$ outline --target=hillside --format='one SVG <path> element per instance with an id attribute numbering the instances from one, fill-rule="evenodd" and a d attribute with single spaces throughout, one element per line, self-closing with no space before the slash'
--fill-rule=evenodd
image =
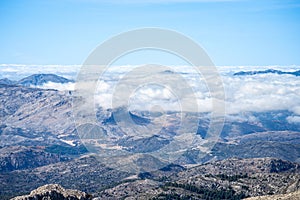
<path id="1" fill-rule="evenodd" d="M 129 198 L 154 199 L 183 198 L 192 199 L 215 199 L 221 197 L 225 199 L 238 199 L 255 196 L 290 193 L 299 190 L 300 127 L 285 120 L 290 111 L 266 112 L 253 114 L 260 123 L 240 120 L 237 116 L 226 118 L 223 131 L 214 148 L 206 152 L 206 156 L 199 158 L 199 149 L 184 149 L 180 158 L 173 163 L 169 162 L 163 162 L 151 155 L 151 153 L 163 148 L 171 142 L 176 134 L 180 124 L 178 120 L 180 113 L 174 112 L 168 113 L 169 120 L 159 134 L 147 136 L 136 132 L 134 136 L 127 136 L 119 127 L 118 122 L 114 119 L 114 114 L 122 115 L 127 113 L 141 130 L 155 120 L 140 112 L 126 110 L 122 107 L 108 110 L 102 108 L 96 109 L 97 126 L 92 126 L 88 124 L 80 127 L 87 132 L 83 135 L 78 136 L 74 123 L 72 112 L 72 93 L 48 89 L 31 88 L 18 85 L 0 85 L 0 168 L 0 199 L 8 199 L 14 196 L 27 194 L 31 191 L 43 185 L 56 183 L 68 188 L 76 189 L 91 193 L 98 199 L 112 199 Z M 100 151 L 107 148 L 116 149 L 121 149 L 131 156 L 122 156 L 118 163 L 107 154 L 89 154 L 94 149 L 87 146 L 82 137 L 86 137 L 91 144 L 100 143 Z M 209 119 L 206 114 L 184 113 L 184 117 L 192 121 L 199 116 L 199 123 L 197 133 L 204 139 L 209 125 Z M 141 167 L 137 174 L 118 170 L 118 164 Z"/>
<path id="2" fill-rule="evenodd" d="M 6 196 L 16 196 L 16 194 L 25 194 L 34 189 L 42 185 L 54 183 L 58 183 L 64 187 L 86 191 L 94 196 L 96 200 L 105 199 L 129 199 L 133 197 L 143 199 L 164 199 L 168 197 L 176 197 L 198 199 L 216 199 L 220 197 L 224 199 L 238 199 L 269 194 L 284 194 L 294 192 L 300 190 L 300 165 L 292 162 L 271 158 L 243 159 L 229 159 L 186 168 L 181 166 L 172 165 L 150 173 L 142 173 L 137 176 L 108 168 L 102 164 L 93 156 L 86 156 L 79 159 L 54 164 L 29 170 L 19 170 L 0 174 L 1 191 L 2 199 Z M 10 182 L 15 187 L 9 187 L 6 183 Z"/>
<path id="3" fill-rule="evenodd" d="M 88 194 L 84 192 L 82 192 L 78 190 L 74 190 L 66 189 L 57 184 L 52 184 L 48 185 L 45 185 L 38 188 L 32 191 L 31 191 L 29 195 L 19 196 L 12 199 L 13 200 L 22 200 L 41 199 L 60 200 L 71 200 L 69 199 L 76 200 L 90 200 L 91 196 Z"/>
<path id="4" fill-rule="evenodd" d="M 300 191 L 296 191 L 296 192 L 289 193 L 287 194 L 274 195 L 270 195 L 255 197 L 247 198 L 244 200 L 299 200 L 300 196 Z"/>
<path id="5" fill-rule="evenodd" d="M 129 197 L 136 197 L 150 199 L 164 199 L 168 198 L 193 199 L 239 199 L 251 196 L 258 196 L 266 194 L 279 194 L 293 192 L 300 189 L 300 168 L 299 164 L 292 163 L 281 160 L 269 158 L 264 158 L 260 159 L 231 159 L 219 161 L 193 167 L 182 171 L 169 174 L 164 171 L 148 174 L 146 179 L 123 183 L 112 188 L 101 191 L 99 199 L 109 199 Z"/>
<path id="6" fill-rule="evenodd" d="M 66 83 L 73 82 L 73 81 L 57 75 L 53 74 L 34 74 L 17 81 L 17 83 L 18 85 L 27 86 L 27 87 L 32 86 L 40 86 L 44 84 L 49 82 L 56 83 Z"/>

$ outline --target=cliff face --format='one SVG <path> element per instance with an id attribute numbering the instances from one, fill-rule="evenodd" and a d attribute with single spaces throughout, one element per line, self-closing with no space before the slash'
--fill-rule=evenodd
<path id="1" fill-rule="evenodd" d="M 87 194 L 87 193 L 76 190 L 65 189 L 61 186 L 57 184 L 49 184 L 40 187 L 32 191 L 29 195 L 20 196 L 10 199 L 13 200 L 37 200 L 41 199 L 50 200 L 89 200 L 92 198 L 91 195 Z"/>

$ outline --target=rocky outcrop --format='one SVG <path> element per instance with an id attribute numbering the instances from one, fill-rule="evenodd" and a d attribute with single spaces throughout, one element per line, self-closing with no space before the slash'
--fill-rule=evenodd
<path id="1" fill-rule="evenodd" d="M 257 197 L 253 197 L 245 199 L 246 200 L 299 200 L 300 198 L 300 191 L 296 191 L 298 192 L 295 192 L 287 194 L 273 195 L 261 196 Z"/>
<path id="2" fill-rule="evenodd" d="M 61 186 L 57 184 L 49 184 L 40 187 L 34 190 L 28 195 L 20 196 L 12 198 L 11 200 L 88 200 L 92 199 L 91 195 L 88 194 L 84 192 L 77 190 L 65 189 Z"/>

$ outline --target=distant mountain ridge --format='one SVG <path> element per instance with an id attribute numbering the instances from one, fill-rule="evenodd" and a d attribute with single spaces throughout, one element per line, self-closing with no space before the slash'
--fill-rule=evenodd
<path id="1" fill-rule="evenodd" d="M 265 74 L 277 74 L 281 75 L 286 74 L 297 76 L 300 76 L 300 70 L 299 70 L 292 72 L 287 72 L 279 70 L 271 69 L 266 69 L 268 70 L 252 71 L 242 71 L 234 73 L 234 76 L 243 76 L 248 75 Z"/>
<path id="2" fill-rule="evenodd" d="M 49 82 L 65 84 L 64 83 L 74 82 L 74 81 L 55 74 L 34 74 L 17 81 L 13 81 L 7 78 L 1 79 L 0 80 L 0 84 L 11 85 L 20 85 L 28 87 L 33 86 L 41 86 L 44 84 Z"/>
<path id="3" fill-rule="evenodd" d="M 246 121 L 232 117 L 225 121 L 224 128 L 219 142 L 203 158 L 199 159 L 199 152 L 192 149 L 185 152 L 178 162 L 173 165 L 161 164 L 150 156 L 138 157 L 137 161 L 147 170 L 162 165 L 161 170 L 147 172 L 134 176 L 130 173 L 119 171 L 97 157 L 90 155 L 86 155 L 87 151 L 81 143 L 72 120 L 72 100 L 81 101 L 67 91 L 10 85 L 0 84 L 0 166 L 3 170 L 0 174 L 0 199 L 4 200 L 14 196 L 26 194 L 30 191 L 42 185 L 54 183 L 60 184 L 64 187 L 78 189 L 91 193 L 97 198 L 93 200 L 135 198 L 146 199 L 234 199 L 271 194 L 283 194 L 300 190 L 300 125 L 290 124 L 285 119 L 292 114 L 288 111 L 277 111 L 262 113 L 252 113 L 258 122 Z M 122 148 L 130 153 L 143 153 L 154 152 L 168 144 L 176 133 L 178 125 L 175 120 L 178 112 L 168 114 L 174 122 L 166 127 L 160 135 L 149 137 L 124 137 L 111 143 L 115 147 Z M 145 126 L 152 122 L 152 118 L 142 112 L 129 111 L 122 107 L 109 110 L 101 109 L 97 110 L 96 115 L 100 127 L 88 132 L 95 134 L 99 133 L 100 139 L 113 132 L 123 136 L 122 130 L 118 129 L 117 115 L 122 116 L 126 112 L 139 127 Z M 204 114 L 199 121 L 199 134 L 206 131 L 209 121 Z M 186 113 L 186 117 L 192 121 L 199 115 L 192 113 Z M 165 135 L 170 137 L 161 138 Z"/>
<path id="4" fill-rule="evenodd" d="M 16 82 L 11 80 L 7 78 L 3 78 L 5 79 L 0 79 L 0 84 L 8 85 L 12 85 L 16 83 Z"/>
<path id="5" fill-rule="evenodd" d="M 73 82 L 73 81 L 63 77 L 53 74 L 33 74 L 33 75 L 26 77 L 18 81 L 17 84 L 19 84 L 25 86 L 31 86 L 29 85 L 39 86 L 44 84 L 48 82 L 59 83 L 64 83 Z"/>

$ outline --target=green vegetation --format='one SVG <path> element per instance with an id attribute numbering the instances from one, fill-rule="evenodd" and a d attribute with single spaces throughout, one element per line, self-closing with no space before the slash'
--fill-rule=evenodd
<path id="1" fill-rule="evenodd" d="M 150 200 L 191 200 L 195 199 L 193 198 L 192 197 L 188 195 L 189 196 L 183 195 L 181 195 L 174 193 L 169 194 L 161 193 L 156 197 L 155 197 Z"/>
<path id="2" fill-rule="evenodd" d="M 237 194 L 236 193 L 232 188 L 215 190 L 210 189 L 202 187 L 198 187 L 190 184 L 181 184 L 174 182 L 169 182 L 165 184 L 167 185 L 165 186 L 180 188 L 182 188 L 189 191 L 194 192 L 198 194 L 201 194 L 203 199 L 210 200 L 219 200 L 224 199 L 237 200 L 245 198 L 247 196 L 243 193 Z"/>
<path id="3" fill-rule="evenodd" d="M 216 177 L 221 179 L 222 180 L 226 180 L 230 182 L 236 181 L 242 178 L 249 178 L 248 174 L 240 174 L 232 175 L 232 176 L 224 174 L 220 174 L 214 175 L 209 174 L 204 176 L 209 177 Z"/>

